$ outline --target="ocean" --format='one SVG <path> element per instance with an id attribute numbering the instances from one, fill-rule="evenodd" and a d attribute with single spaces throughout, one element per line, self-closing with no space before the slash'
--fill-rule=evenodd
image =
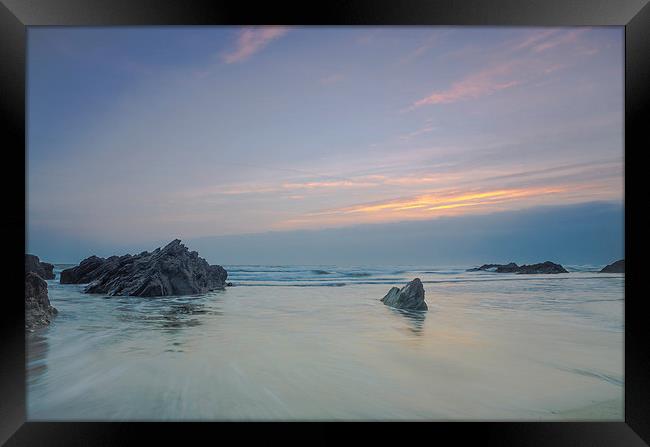
<path id="1" fill-rule="evenodd" d="M 155 298 L 115 297 L 82 294 L 83 285 L 59 285 L 59 272 L 68 265 L 55 265 L 56 279 L 47 281 L 51 304 L 60 311 L 50 326 L 27 334 L 27 420 L 119 421 L 124 420 L 168 421 L 239 420 L 433 420 L 437 421 L 574 420 L 624 420 L 623 406 L 624 274 L 598 274 L 599 266 L 566 266 L 569 274 L 527 275 L 464 271 L 471 266 L 436 267 L 430 266 L 296 266 L 224 265 L 234 286 L 203 295 Z M 398 311 L 379 302 L 392 286 L 400 287 L 417 276 L 423 281 L 428 312 Z"/>

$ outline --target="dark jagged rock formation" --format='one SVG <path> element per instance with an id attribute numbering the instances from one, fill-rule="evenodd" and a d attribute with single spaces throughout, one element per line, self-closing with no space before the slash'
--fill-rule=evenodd
<path id="1" fill-rule="evenodd" d="M 601 270 L 600 269 L 600 273 L 625 273 L 625 261 L 626 260 L 623 259 L 616 261 L 613 263 L 606 266 Z"/>
<path id="2" fill-rule="evenodd" d="M 112 256 L 106 259 L 93 256 L 82 261 L 78 266 L 61 272 L 61 283 L 88 284 L 83 292 L 106 294 L 112 296 L 141 296 L 146 297 L 201 294 L 212 290 L 224 288 L 227 273 L 223 267 L 216 265 L 212 266 L 195 251 L 190 252 L 177 238 L 163 248 L 158 248 L 150 253 L 145 251 L 137 255 Z"/>
<path id="3" fill-rule="evenodd" d="M 47 284 L 44 279 L 34 272 L 25 272 L 25 318 L 26 328 L 30 330 L 50 324 L 52 318 L 58 313 L 56 309 L 51 306 L 48 296 Z"/>
<path id="4" fill-rule="evenodd" d="M 548 274 L 567 273 L 569 272 L 560 265 L 549 261 L 530 265 L 525 265 L 519 266 L 515 263 L 503 264 L 485 264 L 477 268 L 468 269 L 469 272 L 478 271 L 492 271 L 498 273 L 536 274 Z"/>
<path id="5" fill-rule="evenodd" d="M 95 256 L 84 259 L 78 266 L 72 268 L 66 269 L 61 272 L 60 279 L 60 284 L 85 284 L 90 282 L 98 276 L 96 270 L 101 266 L 106 263 L 106 259 Z M 112 257 L 107 259 L 109 260 L 118 257 Z"/>
<path id="6" fill-rule="evenodd" d="M 567 273 L 569 272 L 560 265 L 549 261 L 545 262 L 536 264 L 520 266 L 516 273 L 521 274 L 550 274 Z"/>
<path id="7" fill-rule="evenodd" d="M 44 279 L 54 279 L 55 277 L 53 270 L 54 267 L 51 263 L 41 262 L 37 256 L 29 254 L 25 254 L 25 272 L 32 272 Z"/>
<path id="8" fill-rule="evenodd" d="M 423 285 L 419 278 L 417 278 L 406 284 L 402 289 L 394 287 L 380 300 L 386 305 L 400 309 L 417 310 L 428 310 L 428 307 L 424 299 L 425 294 Z"/>

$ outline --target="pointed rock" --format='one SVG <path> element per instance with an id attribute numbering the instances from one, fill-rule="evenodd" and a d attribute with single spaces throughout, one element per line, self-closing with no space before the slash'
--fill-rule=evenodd
<path id="1" fill-rule="evenodd" d="M 623 259 L 616 261 L 613 263 L 606 266 L 601 270 L 600 269 L 600 273 L 625 273 L 625 261 L 626 260 Z"/>
<path id="2" fill-rule="evenodd" d="M 408 283 L 401 289 L 394 287 L 380 300 L 386 305 L 400 309 L 417 310 L 428 310 L 428 306 L 424 300 L 425 293 L 423 285 L 419 278 L 416 278 Z"/>

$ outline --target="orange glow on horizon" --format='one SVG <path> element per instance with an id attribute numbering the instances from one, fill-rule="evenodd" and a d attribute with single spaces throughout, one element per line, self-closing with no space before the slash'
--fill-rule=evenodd
<path id="1" fill-rule="evenodd" d="M 392 200 L 381 203 L 366 204 L 312 213 L 284 221 L 277 227 L 285 229 L 311 227 L 315 224 L 319 226 L 336 226 L 366 223 L 382 223 L 412 220 L 421 220 L 444 216 L 456 216 L 461 214 L 478 212 L 503 210 L 502 204 L 521 202 L 522 199 L 530 199 L 538 203 L 544 203 L 549 195 L 569 193 L 573 190 L 567 186 L 564 187 L 544 187 L 521 189 L 500 189 L 492 191 L 477 192 L 428 194 L 411 198 Z M 460 210 L 471 207 L 473 211 L 466 211 Z"/>
<path id="2" fill-rule="evenodd" d="M 546 194 L 556 193 L 564 191 L 564 189 L 556 188 L 532 188 L 528 189 L 506 189 L 476 193 L 465 193 L 458 195 L 443 196 L 427 194 L 412 199 L 396 200 L 383 203 L 368 205 L 363 205 L 335 210 L 321 214 L 362 213 L 372 213 L 380 211 L 402 211 L 425 208 L 427 210 L 432 210 L 458 207 L 462 204 L 480 205 L 485 203 L 489 203 L 494 199 L 511 199 Z M 473 202 L 482 199 L 486 199 L 486 202 Z"/>

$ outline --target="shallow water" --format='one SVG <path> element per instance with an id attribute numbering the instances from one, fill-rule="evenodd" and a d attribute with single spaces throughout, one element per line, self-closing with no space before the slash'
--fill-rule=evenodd
<path id="1" fill-rule="evenodd" d="M 50 327 L 28 334 L 28 419 L 33 420 L 400 420 L 561 420 L 578 408 L 590 407 L 590 420 L 623 420 L 623 275 L 594 273 L 594 266 L 571 266 L 571 274 L 529 275 L 464 272 L 465 268 L 294 266 L 225 266 L 235 287 L 201 296 L 156 298 L 112 297 L 81 294 L 82 286 L 58 284 L 58 279 L 48 281 L 50 300 L 60 312 Z M 401 312 L 383 305 L 379 300 L 393 285 L 400 286 L 416 276 L 423 280 L 429 312 Z M 601 402 L 607 402 L 602 412 L 592 410 Z"/>

